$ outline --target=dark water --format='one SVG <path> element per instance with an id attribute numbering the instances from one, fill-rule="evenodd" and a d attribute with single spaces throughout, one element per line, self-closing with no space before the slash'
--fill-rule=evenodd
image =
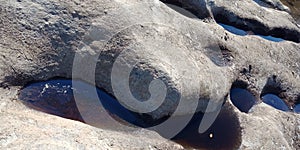
<path id="1" fill-rule="evenodd" d="M 19 92 L 19 99 L 23 101 L 24 103 L 30 107 L 32 107 L 41 111 L 59 116 L 71 119 L 83 121 L 79 113 L 73 98 L 73 90 L 71 86 L 71 82 L 67 80 L 49 80 L 51 81 L 44 82 L 34 83 L 27 86 Z"/>
<path id="2" fill-rule="evenodd" d="M 282 99 L 277 96 L 273 94 L 267 94 L 262 97 L 263 102 L 279 110 L 286 111 L 290 111 L 290 109 L 287 105 Z"/>
<path id="3" fill-rule="evenodd" d="M 189 18 L 197 19 L 198 17 L 194 15 L 194 14 L 187 10 L 182 8 L 183 7 L 179 4 L 181 3 L 177 3 L 177 5 L 173 4 L 168 4 L 166 1 L 166 5 L 177 12 L 184 16 L 188 17 Z M 179 7 L 180 6 L 182 7 Z"/>
<path id="4" fill-rule="evenodd" d="M 267 40 L 275 42 L 280 42 L 285 40 L 281 38 L 277 38 L 272 36 L 269 36 L 257 35 Z"/>
<path id="5" fill-rule="evenodd" d="M 217 23 L 221 26 L 226 30 L 234 34 L 242 36 L 245 36 L 249 34 L 248 32 L 238 28 L 228 25 L 220 23 Z M 276 42 L 280 42 L 285 40 L 281 38 L 277 38 L 272 36 L 256 35 L 270 41 Z"/>
<path id="6" fill-rule="evenodd" d="M 260 0 L 252 0 L 255 2 L 259 5 L 263 7 L 270 8 L 272 8 L 272 6 L 271 6 L 268 4 L 267 4 L 264 2 Z"/>
<path id="7" fill-rule="evenodd" d="M 72 85 L 72 80 L 49 80 L 49 81 L 34 83 L 23 88 L 19 93 L 19 99 L 23 101 L 28 106 L 37 110 L 66 118 L 85 122 L 81 115 L 75 102 L 73 94 L 75 93 L 79 94 L 83 102 L 90 103 L 89 99 L 93 99 L 91 92 L 95 87 L 91 85 L 78 80 L 73 82 L 80 86 L 80 89 L 75 89 Z M 183 145 L 186 148 L 191 149 L 230 150 L 237 149 L 241 146 L 242 132 L 238 118 L 231 105 L 225 103 L 216 119 L 207 131 L 201 134 L 197 132 L 201 121 L 204 115 L 203 113 L 196 113 L 186 127 L 178 134 L 172 140 Z M 90 123 L 89 124 L 98 127 L 113 129 L 116 127 L 115 122 L 116 120 L 125 125 L 137 128 L 149 125 L 136 114 L 128 110 L 119 103 L 116 99 L 97 88 L 97 96 L 100 105 L 96 105 L 97 109 L 105 111 L 101 114 L 97 114 L 97 116 L 91 113 L 91 117 L 101 121 L 97 125 Z M 239 88 L 233 88 L 230 92 L 230 98 L 235 107 L 236 107 L 243 112 L 248 112 L 256 102 L 255 97 L 247 90 Z M 267 94 L 262 97 L 263 101 L 267 104 L 272 106 L 277 109 L 285 111 L 289 111 L 290 110 L 283 100 L 272 94 Z M 300 103 L 293 108 L 296 113 L 300 113 Z M 109 121 L 112 117 L 115 121 Z M 129 133 L 132 130 L 126 129 Z M 89 110 L 82 110 L 81 108 L 80 112 Z M 179 116 L 177 120 L 181 120 Z M 85 107 L 88 109 L 91 107 Z"/>
<path id="8" fill-rule="evenodd" d="M 86 83 L 79 81 L 74 81 L 82 87 L 84 87 L 85 91 L 78 91 L 72 87 L 72 80 L 49 80 L 49 81 L 34 83 L 29 85 L 22 89 L 19 93 L 19 99 L 23 101 L 26 105 L 32 108 L 51 114 L 66 118 L 80 121 L 85 122 L 81 116 L 78 109 L 74 99 L 73 92 L 80 92 L 82 99 L 89 99 L 91 96 L 89 90 L 91 90 L 95 87 Z M 112 116 L 127 122 L 134 123 L 139 123 L 138 119 L 129 111 L 121 105 L 113 98 L 109 95 L 102 91 L 97 88 L 97 93 L 99 98 L 101 102 L 98 108 L 108 112 Z M 106 124 L 104 119 L 103 124 Z M 80 111 L 85 111 L 84 109 Z M 96 117 L 101 117 L 100 115 Z"/>
<path id="9" fill-rule="evenodd" d="M 241 139 L 242 141 L 241 134 L 242 136 L 239 120 L 238 118 L 229 104 L 225 104 L 217 118 L 209 129 L 205 132 L 201 134 L 197 132 L 201 121 L 204 114 L 200 113 L 195 114 L 191 121 L 182 132 L 181 132 L 173 139 L 187 148 L 187 149 L 192 148 L 202 149 L 217 150 L 234 150 L 239 148 L 241 144 Z"/>
<path id="10" fill-rule="evenodd" d="M 237 35 L 244 36 L 248 34 L 247 32 L 241 29 L 239 29 L 235 27 L 228 25 L 220 23 L 218 24 L 220 25 L 225 29 L 230 32 Z"/>
<path id="11" fill-rule="evenodd" d="M 299 113 L 300 113 L 300 104 L 297 105 L 293 108 L 294 112 Z"/>
<path id="12" fill-rule="evenodd" d="M 19 93 L 19 99 L 26 105 L 31 108 L 51 114 L 66 118 L 85 122 L 85 120 L 80 114 L 77 106 L 81 107 L 80 112 L 90 111 L 81 108 L 92 109 L 89 103 L 89 99 L 93 99 L 91 92 L 94 88 L 92 85 L 79 81 L 74 81 L 80 89 L 75 89 L 72 85 L 72 80 L 56 79 L 58 80 L 52 80 L 30 84 L 22 89 Z M 237 149 L 241 143 L 241 130 L 238 118 L 237 117 L 228 104 L 225 104 L 213 125 L 205 133 L 201 134 L 198 133 L 198 126 L 204 114 L 198 113 L 196 114 L 186 128 L 177 135 L 173 140 L 187 147 L 203 149 L 225 149 L 223 150 Z M 92 108 L 94 106 L 102 111 L 108 112 L 111 116 L 107 116 L 105 112 L 95 115 L 87 116 L 96 119 L 94 120 L 99 120 L 96 125 L 94 123 L 86 122 L 87 123 L 94 126 L 111 129 L 115 129 L 116 126 L 114 121 L 110 121 L 112 116 L 116 120 L 120 121 L 123 125 L 138 127 L 144 127 L 148 125 L 135 114 L 124 107 L 114 98 L 97 88 L 97 93 L 101 103 L 99 104 L 92 104 Z M 73 95 L 75 93 L 80 94 L 80 98 L 82 102 L 86 102 L 87 104 L 76 104 Z M 81 106 L 81 105 L 87 105 L 88 107 Z"/>
<path id="13" fill-rule="evenodd" d="M 235 89 L 231 89 L 230 94 L 230 98 L 232 102 L 240 111 L 248 113 L 251 108 L 256 104 L 256 100 L 255 96 L 245 89 L 237 88 L 233 88 Z"/>

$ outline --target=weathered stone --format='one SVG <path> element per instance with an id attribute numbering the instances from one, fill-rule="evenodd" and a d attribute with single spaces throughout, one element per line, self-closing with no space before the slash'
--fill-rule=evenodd
<path id="1" fill-rule="evenodd" d="M 179 5 L 179 4 L 191 11 L 195 15 L 199 17 L 199 18 L 212 17 L 218 22 L 227 24 L 232 25 L 238 27 L 247 31 L 251 31 L 258 34 L 266 35 L 270 35 L 292 41 L 299 42 L 300 40 L 300 31 L 299 27 L 294 19 L 287 12 L 283 11 L 275 10 L 276 9 L 262 7 L 252 0 L 241 1 L 221 0 L 213 0 L 209 1 L 203 0 L 186 0 L 188 1 L 180 0 L 167 0 L 166 2 Z M 281 3 L 274 0 L 270 0 L 269 2 L 275 6 L 273 7 L 285 7 Z M 206 3 L 206 7 L 202 6 Z"/>
<path id="2" fill-rule="evenodd" d="M 290 9 L 286 6 L 279 0 L 253 0 L 262 6 L 267 6 L 267 7 L 276 9 L 288 12 L 290 12 Z"/>
<path id="3" fill-rule="evenodd" d="M 120 54 L 126 60 L 140 62 L 133 69 L 130 75 L 130 87 L 134 97 L 142 101 L 147 100 L 151 95 L 148 91 L 150 83 L 153 79 L 161 79 L 166 86 L 167 94 L 164 103 L 156 110 L 147 114 L 156 119 L 165 117 L 172 114 L 177 107 L 180 98 L 188 99 L 179 114 L 185 114 L 194 113 L 192 104 L 200 102 L 198 110 L 204 112 L 208 102 L 217 103 L 222 103 L 227 96 L 233 83 L 237 80 L 245 83 L 247 89 L 254 93 L 258 99 L 262 94 L 271 93 L 278 95 L 291 105 L 299 102 L 300 79 L 300 44 L 300 30 L 294 20 L 287 12 L 261 7 L 251 0 L 243 1 L 216 0 L 210 1 L 205 5 L 196 5 L 195 1 L 179 1 L 190 10 L 194 10 L 193 14 L 204 20 L 190 18 L 175 11 L 158 0 L 141 1 L 133 0 L 63 1 L 52 0 L 48 1 L 1 1 L 0 9 L 0 33 L 1 37 L 0 46 L 0 75 L 1 87 L 14 89 L 33 81 L 46 80 L 55 77 L 71 78 L 75 69 L 76 77 L 95 84 L 109 93 L 116 96 L 112 87 L 111 74 L 114 63 Z M 91 136 L 86 132 L 92 132 L 94 137 L 106 137 L 114 141 L 107 135 L 111 133 L 120 135 L 116 141 L 126 148 L 132 148 L 134 144 L 127 139 L 134 138 L 137 142 L 141 136 L 128 138 L 123 134 L 93 128 L 70 121 L 64 124 L 59 122 L 63 119 L 32 111 L 15 101 L 9 101 L 10 96 L 16 98 L 16 90 L 3 90 L 1 114 L 1 132 L 6 140 L 2 144 L 4 148 L 15 148 L 23 142 L 25 147 L 31 144 L 28 139 L 50 139 L 50 147 L 56 145 L 55 134 L 61 130 L 60 141 L 64 138 L 71 144 L 70 148 L 84 147 L 105 145 L 110 142 L 91 141 L 79 138 L 80 134 Z M 249 149 L 268 148 L 275 149 L 283 146 L 289 149 L 299 148 L 299 129 L 296 124 L 299 120 L 299 115 L 281 112 L 259 104 L 252 114 L 237 113 L 244 128 L 242 148 Z M 268 41 L 256 35 L 238 36 L 226 31 L 214 21 L 206 21 L 207 16 L 213 18 L 218 22 L 225 23 L 259 34 L 276 36 L 290 41 L 277 42 Z M 149 144 L 139 143 L 136 148 L 147 148 Z M 78 68 L 73 68 L 75 55 L 80 61 L 76 63 Z M 35 147 L 40 148 L 42 140 L 36 140 Z M 49 136 L 38 136 L 41 131 Z M 172 149 L 173 142 L 165 147 Z M 122 72 L 115 77 L 122 79 Z M 274 147 L 272 143 L 279 143 L 278 147 Z M 78 146 L 77 137 L 82 142 Z M 189 81 L 184 84 L 179 81 Z M 155 100 L 151 105 L 157 105 Z M 60 149 L 61 145 L 53 148 Z M 159 92 L 159 88 L 152 91 Z M 46 132 L 43 128 L 50 128 Z M 270 134 L 263 134 L 265 130 Z M 150 145 L 158 141 L 153 140 Z M 144 138 L 150 139 L 151 135 Z M 291 122 L 285 122 L 290 118 Z M 27 120 L 31 118 L 33 122 Z"/>
<path id="4" fill-rule="evenodd" d="M 143 129 L 139 129 L 120 131 L 117 129 L 118 125 L 115 121 L 111 121 L 110 118 L 103 118 L 103 125 L 111 129 L 96 128 L 80 122 L 67 119 L 47 114 L 30 109 L 21 103 L 17 98 L 18 88 L 14 88 L 8 89 L 0 89 L 0 114 L 1 118 L 0 122 L 1 126 L 0 131 L 0 148 L 3 149 L 76 149 L 99 149 L 103 150 L 112 149 L 167 149 L 171 150 L 176 149 L 183 149 L 183 147 L 175 143 L 162 138 L 155 132 Z"/>

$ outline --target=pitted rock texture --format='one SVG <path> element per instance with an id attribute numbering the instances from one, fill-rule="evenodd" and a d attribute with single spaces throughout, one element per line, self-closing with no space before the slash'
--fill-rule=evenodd
<path id="1" fill-rule="evenodd" d="M 120 131 L 96 128 L 80 122 L 46 114 L 35 110 L 30 109 L 21 103 L 17 98 L 18 88 L 12 88 L 8 89 L 0 89 L 0 96 L 1 100 L 0 105 L 1 126 L 0 131 L 0 149 L 53 149 L 57 150 L 62 149 L 98 149 L 102 150 L 113 149 L 145 149 L 149 150 L 154 149 L 166 149 L 170 150 L 177 149 L 175 150 L 184 149 L 180 145 L 162 138 L 155 132 L 143 129 L 137 129 L 129 131 Z M 110 125 L 114 126 L 113 121 Z"/>
<path id="2" fill-rule="evenodd" d="M 240 1 L 222 0 L 213 0 L 209 1 L 205 0 L 200 0 L 200 2 L 197 0 L 186 0 L 188 1 L 180 0 L 161 0 L 167 3 L 176 4 L 185 8 L 190 11 L 195 15 L 201 18 L 213 17 L 217 22 L 223 23 L 235 26 L 247 31 L 251 31 L 257 34 L 270 35 L 292 41 L 299 42 L 300 38 L 300 33 L 299 26 L 296 22 L 294 18 L 287 12 L 278 10 L 271 8 L 262 7 L 253 0 Z M 276 0 L 270 0 L 269 2 L 277 7 L 284 7 L 283 3 L 277 3 Z M 206 7 L 202 6 L 206 4 Z"/>
<path id="3" fill-rule="evenodd" d="M 136 67 L 135 71 L 142 76 L 148 76 L 149 80 L 145 77 L 138 81 L 131 82 L 133 89 L 134 96 L 143 100 L 148 98 L 147 90 L 151 79 L 163 77 L 164 82 L 168 84 L 167 87 L 171 94 L 167 94 L 165 105 L 150 114 L 156 119 L 171 114 L 176 107 L 181 90 L 176 82 L 184 70 L 178 71 L 181 67 L 194 73 L 198 76 L 199 82 L 185 83 L 190 85 L 190 91 L 198 86 L 202 87 L 199 98 L 204 106 L 198 111 L 204 111 L 208 98 L 216 102 L 222 101 L 227 95 L 233 81 L 241 78 L 253 83 L 259 94 L 269 76 L 277 76 L 280 81 L 280 88 L 286 93 L 284 98 L 292 102 L 297 101 L 300 82 L 296 82 L 299 77 L 299 44 L 292 42 L 284 42 L 276 43 L 263 40 L 254 36 L 241 37 L 230 34 L 223 30 L 216 23 L 205 23 L 200 20 L 190 19 L 176 12 L 158 1 L 150 1 L 130 3 L 124 1 L 93 3 L 92 7 L 90 3 L 85 4 L 64 2 L 60 3 L 54 2 L 37 2 L 23 1 L 19 2 L 4 2 L 1 15 L 3 19 L 2 39 L 2 76 L 5 84 L 23 85 L 34 80 L 44 80 L 53 77 L 71 77 L 74 58 L 75 53 L 79 54 L 85 66 L 79 67 L 83 77 L 93 74 L 92 70 L 96 70 L 95 75 L 96 85 L 112 94 L 111 81 L 111 70 L 116 56 L 129 48 L 147 63 Z M 285 19 L 280 24 L 299 30 L 293 23 L 290 16 L 284 12 L 278 12 L 273 9 L 262 11 L 266 13 L 273 11 L 279 14 L 278 18 Z M 238 7 L 231 5 L 225 1 L 220 2 L 216 1 L 213 9 L 219 5 L 223 8 L 232 10 L 235 15 L 234 11 L 246 4 L 254 5 L 252 1 L 243 3 Z M 87 64 L 92 63 L 91 58 L 98 59 L 97 68 L 90 68 Z M 269 19 L 273 23 L 263 20 L 267 23 L 278 27 L 277 19 Z M 168 53 L 173 54 L 174 62 L 167 58 Z M 216 89 L 218 94 L 210 95 L 211 89 Z M 249 72 L 242 72 L 251 65 L 253 69 Z M 97 11 L 88 12 L 98 4 Z M 165 54 L 155 53 L 160 48 Z M 218 84 L 211 84 L 211 82 L 222 82 L 222 86 Z M 140 49 L 144 49 L 144 53 L 138 54 Z M 183 60 L 188 60 L 186 65 L 182 64 Z M 149 17 L 142 17 L 144 12 Z M 279 17 L 284 14 L 290 17 Z M 125 8 L 132 9 L 128 13 Z M 167 67 L 170 62 L 173 67 Z M 186 94 L 193 96 L 194 92 Z M 174 74 L 172 69 L 179 72 Z M 136 79 L 134 71 L 132 77 Z M 194 113 L 185 111 L 181 113 Z M 191 64 L 195 65 L 188 69 Z M 103 35 L 111 37 L 100 37 Z M 249 8 L 245 6 L 240 8 Z"/>
<path id="4" fill-rule="evenodd" d="M 253 0 L 262 6 L 269 7 L 267 8 L 272 8 L 288 12 L 292 11 L 288 8 L 290 7 L 285 6 L 280 0 Z"/>
<path id="5" fill-rule="evenodd" d="M 161 79 L 166 84 L 168 91 L 164 104 L 158 109 L 148 114 L 155 119 L 161 118 L 172 114 L 176 108 L 180 98 L 181 90 L 177 83 L 179 78 L 191 75 L 182 73 L 187 70 L 195 73 L 195 82 L 184 83 L 190 86 L 187 90 L 186 97 L 199 97 L 200 108 L 196 111 L 204 111 L 208 102 L 221 103 L 227 96 L 234 81 L 242 81 L 246 83 L 246 88 L 253 92 L 258 99 L 262 93 L 274 93 L 292 105 L 300 102 L 300 44 L 300 28 L 288 12 L 262 7 L 252 0 L 240 1 L 223 0 L 201 1 L 197 6 L 193 0 L 183 1 L 176 1 L 201 19 L 190 18 L 175 11 L 158 0 L 118 0 L 62 1 L 55 0 L 45 1 L 18 0 L 8 1 L 2 0 L 0 8 L 0 33 L 1 37 L 0 46 L 0 75 L 1 87 L 8 88 L 14 86 L 22 86 L 30 82 L 58 77 L 72 78 L 74 55 L 79 55 L 83 65 L 79 67 L 82 73 L 77 78 L 86 78 L 87 82 L 93 82 L 89 76 L 94 75 L 97 86 L 114 95 L 111 85 L 111 71 L 115 58 L 122 52 L 128 50 L 138 55 L 126 55 L 129 60 L 143 59 L 144 61 L 136 66 L 131 74 L 132 93 L 137 99 L 146 100 L 149 96 L 148 90 L 150 79 Z M 289 40 L 277 43 L 265 40 L 255 35 L 239 36 L 229 33 L 219 26 L 215 21 L 225 23 L 260 34 L 278 37 Z M 292 133 L 285 130 L 280 130 L 271 141 L 282 143 L 285 139 L 289 139 L 285 144 L 287 148 L 297 149 L 298 141 L 294 136 L 299 137 L 299 127 Z M 273 144 L 264 142 L 270 138 L 265 135 L 261 135 L 263 141 L 256 141 L 255 145 L 249 144 L 256 140 L 250 129 L 244 128 L 243 146 L 247 149 L 265 148 Z M 244 123 L 260 121 L 264 119 L 271 120 L 275 118 L 258 116 L 245 118 Z M 287 116 L 295 120 L 299 119 L 299 115 L 293 114 L 281 114 L 284 112 L 275 112 L 280 116 Z M 181 114 L 190 113 L 188 102 Z M 278 122 L 283 124 L 283 120 L 277 120 L 271 126 L 276 128 Z M 96 69 L 85 65 L 97 62 Z M 286 128 L 294 128 L 294 123 L 286 123 Z M 200 95 L 193 90 L 200 85 Z M 257 109 L 258 113 L 263 115 L 265 110 Z M 260 124 L 264 127 L 269 129 L 270 124 Z M 276 90 L 264 90 L 266 86 Z M 280 137 L 278 133 L 283 133 L 284 137 Z M 18 116 L 16 120 L 23 122 Z M 10 129 L 3 131 L 11 133 Z M 4 122 L 1 126 L 9 124 Z M 7 110 L 1 114 L 7 114 Z M 11 118 L 15 114 L 10 114 Z"/>

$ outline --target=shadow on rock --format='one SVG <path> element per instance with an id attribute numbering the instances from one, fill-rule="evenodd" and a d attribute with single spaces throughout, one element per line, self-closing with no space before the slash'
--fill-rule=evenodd
<path id="1" fill-rule="evenodd" d="M 241 144 L 241 128 L 237 117 L 233 110 L 234 109 L 226 102 L 217 118 L 209 129 L 205 133 L 201 134 L 198 133 L 198 128 L 204 114 L 202 113 L 196 113 L 188 124 L 173 140 L 187 147 L 210 149 L 238 149 Z M 72 80 L 59 79 L 52 80 L 29 84 L 19 92 L 19 98 L 23 103 L 31 108 L 44 112 L 66 118 L 85 122 L 84 120 L 79 111 L 75 101 L 73 93 L 78 91 L 72 87 Z M 146 122 L 138 116 L 124 107 L 115 99 L 101 90 L 97 89 L 98 98 L 101 100 L 101 107 L 96 106 L 98 109 L 102 109 L 108 113 L 114 119 L 128 126 L 148 127 L 153 126 L 153 123 Z M 92 114 L 92 117 L 97 117 L 101 121 L 102 125 L 98 125 L 95 127 L 101 127 L 114 129 L 114 122 L 110 121 L 109 116 L 105 116 L 106 112 L 102 114 Z M 84 102 L 88 102 L 91 97 L 90 91 L 92 90 L 93 86 L 80 81 L 75 81 L 87 90 L 79 92 L 86 98 Z"/>
<path id="2" fill-rule="evenodd" d="M 187 148 L 207 149 L 226 150 L 238 149 L 240 147 L 242 139 L 242 135 L 239 120 L 232 107 L 227 102 L 223 107 L 220 113 L 217 118 L 209 129 L 205 132 L 201 134 L 198 131 L 199 125 L 203 117 L 204 113 L 199 113 L 195 114 L 193 118 L 183 131 L 180 132 L 173 140 L 183 145 Z"/>

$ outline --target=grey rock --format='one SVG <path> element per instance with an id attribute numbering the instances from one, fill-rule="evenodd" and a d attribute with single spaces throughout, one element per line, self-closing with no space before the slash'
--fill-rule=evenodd
<path id="1" fill-rule="evenodd" d="M 183 149 L 183 147 L 171 141 L 164 139 L 155 132 L 143 129 L 134 129 L 130 128 L 120 131 L 113 129 L 119 126 L 116 122 L 102 116 L 106 123 L 109 124 L 110 129 L 96 128 L 80 122 L 67 119 L 51 115 L 30 109 L 21 103 L 17 98 L 18 88 L 15 87 L 10 89 L 0 89 L 0 114 L 1 118 L 0 123 L 1 123 L 0 136 L 0 148 L 3 149 L 68 149 L 99 149 L 103 150 L 112 149 L 145 149 L 149 150 L 156 149 L 166 149 L 170 150 L 177 149 L 175 150 Z"/>
<path id="2" fill-rule="evenodd" d="M 218 22 L 227 24 L 235 26 L 247 31 L 251 31 L 258 34 L 266 35 L 270 35 L 292 41 L 299 42 L 300 38 L 300 32 L 299 27 L 296 22 L 294 18 L 288 13 L 284 11 L 274 10 L 276 9 L 270 8 L 262 7 L 252 0 L 241 1 L 219 0 L 199 0 L 201 1 L 193 0 L 189 0 L 185 1 L 181 0 L 171 0 L 167 1 L 174 4 L 186 6 L 186 9 L 191 10 L 194 14 L 200 18 L 212 17 Z M 276 7 L 285 7 L 280 2 L 271 0 L 272 1 L 268 1 Z M 203 4 L 206 4 L 206 7 L 203 7 Z"/>
<path id="3" fill-rule="evenodd" d="M 289 12 L 290 12 L 290 9 L 286 6 L 279 0 L 255 0 L 257 3 L 263 6 L 270 7 L 268 8 L 273 8 L 284 11 Z"/>
<path id="4" fill-rule="evenodd" d="M 287 12 L 274 10 L 275 9 L 268 9 L 260 7 L 251 0 L 246 2 L 236 1 L 233 6 L 231 1 L 215 1 L 215 7 L 212 8 L 213 12 L 216 16 L 219 15 L 220 21 L 230 24 L 234 24 L 236 26 L 242 27 L 246 25 L 248 27 L 244 27 L 244 30 L 250 30 L 258 34 L 266 35 L 270 35 L 292 41 L 299 42 L 300 38 L 300 32 L 299 28 L 296 23 L 296 22 Z"/>
<path id="5" fill-rule="evenodd" d="M 194 1 L 185 1 L 183 5 L 195 11 L 199 18 L 212 17 L 217 21 L 240 27 L 246 30 L 250 30 L 258 34 L 264 34 L 276 36 L 291 41 L 275 42 L 268 41 L 256 35 L 238 36 L 227 32 L 215 22 L 191 18 L 181 14 L 157 0 L 143 2 L 134 0 L 118 1 L 59 1 L 55 0 L 45 1 L 2 1 L 0 8 L 0 33 L 1 37 L 0 46 L 0 79 L 2 87 L 22 86 L 32 81 L 45 80 L 55 77 L 78 78 L 96 85 L 112 95 L 116 94 L 112 86 L 111 75 L 114 63 L 121 54 L 123 64 L 128 66 L 132 62 L 140 62 L 133 69 L 130 75 L 130 86 L 133 96 L 141 101 L 148 100 L 154 93 L 159 93 L 161 89 L 154 89 L 152 94 L 148 90 L 152 79 L 159 79 L 166 85 L 167 95 L 162 105 L 153 112 L 148 113 L 152 118 L 156 119 L 171 115 L 177 108 L 180 98 L 186 100 L 177 115 L 189 114 L 199 111 L 205 112 L 207 103 L 217 104 L 208 111 L 216 111 L 218 103 L 222 103 L 227 96 L 234 81 L 238 80 L 244 82 L 246 86 L 258 99 L 262 93 L 274 92 L 291 105 L 299 101 L 300 81 L 300 44 L 300 30 L 291 16 L 285 12 L 261 7 L 251 0 L 243 1 L 216 0 L 207 2 L 207 6 L 200 5 L 194 5 Z M 259 109 L 254 110 L 255 115 L 248 115 L 239 112 L 241 124 L 245 126 L 242 147 L 246 149 L 269 148 L 280 148 L 272 146 L 273 142 L 279 142 L 288 149 L 297 149 L 298 141 L 294 136 L 299 134 L 299 130 L 288 132 L 295 124 L 285 122 L 284 118 L 291 118 L 294 123 L 300 116 L 270 109 Z M 0 113 L 8 116 L 1 126 L 2 131 L 11 135 L 5 135 L 4 147 L 8 145 L 16 145 L 23 139 L 17 134 L 26 134 L 23 130 L 3 129 L 13 123 L 8 121 L 15 116 L 20 125 L 15 128 L 22 128 L 27 121 L 22 120 L 22 115 L 8 112 L 15 111 L 22 106 L 12 103 L 14 110 L 6 109 Z M 252 131 L 258 132 L 266 128 L 270 137 L 277 137 L 267 143 L 269 136 L 261 133 L 261 141 L 257 141 L 256 136 Z M 41 128 L 46 122 L 40 124 L 36 123 L 32 125 L 32 129 Z M 281 123 L 285 123 L 284 130 L 278 131 L 276 126 Z M 66 132 L 67 137 L 71 133 L 60 127 L 49 131 L 57 130 Z M 116 76 L 121 82 L 124 76 L 120 70 Z M 272 113 L 265 110 L 270 110 L 283 118 L 277 120 Z M 72 120 L 67 127 L 71 130 L 77 130 L 77 126 L 71 128 Z M 158 101 L 152 101 L 149 105 L 158 105 Z M 254 129 L 257 124 L 261 125 L 263 129 Z M 199 103 L 197 110 L 193 110 L 194 104 Z M 98 134 L 93 128 L 86 131 Z M 5 95 L 1 102 L 9 102 Z M 271 92 L 267 86 L 277 90 Z M 82 125 L 77 125 L 81 128 L 90 128 Z M 133 144 L 127 141 L 127 148 Z M 32 138 L 38 138 L 34 132 Z M 247 125 L 252 122 L 254 127 Z M 268 125 L 263 122 L 273 122 Z M 58 123 L 60 119 L 52 121 Z M 141 144 L 139 148 L 147 145 Z M 23 108 L 31 113 L 36 113 Z M 72 135 L 73 140 L 77 135 Z M 261 116 L 267 113 L 267 117 Z M 14 92 L 12 96 L 18 95 Z M 38 114 L 31 117 L 36 118 Z M 74 67 L 74 57 L 76 66 Z M 238 84 L 234 86 L 243 86 Z"/>
<path id="6" fill-rule="evenodd" d="M 111 84 L 111 69 L 116 58 L 123 50 L 130 49 L 139 56 L 130 55 L 126 56 L 128 60 L 138 61 L 143 60 L 141 66 L 136 66 L 131 75 L 132 81 L 130 85 L 133 95 L 141 101 L 149 99 L 148 86 L 152 79 L 161 79 L 167 86 L 167 97 L 161 108 L 151 113 L 154 118 L 159 118 L 171 114 L 176 108 L 182 89 L 177 81 L 182 77 L 183 72 L 190 71 L 185 76 L 190 75 L 189 79 L 199 79 L 199 81 L 187 81 L 183 86 L 189 86 L 185 96 L 199 97 L 201 104 L 197 111 L 204 111 L 209 98 L 216 103 L 221 102 L 228 93 L 232 82 L 238 78 L 249 78 L 238 74 L 240 70 L 251 65 L 255 72 L 250 76 L 255 80 L 265 80 L 273 75 L 278 76 L 282 83 L 288 82 L 281 85 L 283 89 L 289 88 L 285 98 L 295 102 L 299 85 L 295 81 L 299 72 L 297 65 L 299 56 L 299 45 L 291 42 L 276 43 L 263 41 L 255 36 L 239 37 L 228 34 L 215 23 L 209 24 L 196 20 L 192 20 L 174 11 L 160 2 L 154 2 L 130 4 L 124 2 L 108 3 L 104 1 L 96 8 L 100 11 L 87 12 L 84 10 L 90 10 L 98 4 L 82 4 L 79 8 L 76 3 L 63 2 L 60 6 L 55 2 L 35 2 L 23 1 L 17 3 L 5 2 L 3 6 L 3 19 L 8 19 L 8 15 L 21 17 L 21 22 L 27 22 L 25 28 L 22 23 L 13 23 L 15 17 L 3 22 L 9 25 L 3 25 L 3 48 L 14 48 L 2 51 L 3 58 L 2 73 L 6 83 L 21 85 L 33 80 L 44 80 L 53 77 L 71 77 L 75 53 L 80 56 L 82 66 L 78 66 L 78 77 L 93 83 L 96 79 L 96 85 L 104 89 L 109 93 L 114 94 Z M 233 10 L 237 10 L 235 6 L 225 2 L 215 2 L 213 9 L 219 5 L 223 5 Z M 194 113 L 188 109 L 192 102 L 186 104 L 185 109 L 179 114 Z M 263 85 L 255 85 L 258 93 L 263 87 Z M 36 7 L 18 9 L 19 5 L 24 8 L 30 4 Z M 22 39 L 21 36 L 28 36 L 23 42 L 12 38 Z M 282 22 L 288 25 L 292 24 L 288 19 Z M 142 17 L 142 13 L 147 13 L 149 17 Z M 163 53 L 155 50 L 164 48 Z M 212 82 L 218 83 L 218 79 L 222 84 L 212 84 Z M 10 29 L 5 28 L 12 26 L 17 26 Z M 96 67 L 94 59 L 98 61 Z M 281 62 L 274 66 L 274 62 Z M 245 38 L 248 42 L 242 42 Z M 292 56 L 285 53 L 293 53 Z M 171 68 L 166 64 L 172 64 Z M 73 68 L 73 74 L 77 69 Z M 196 76 L 191 72 L 197 72 Z M 208 111 L 214 111 L 215 107 Z M 282 71 L 291 69 L 293 71 Z M 93 77 L 95 69 L 95 80 Z M 127 13 L 127 9 L 132 10 Z M 4 41 L 14 41 L 14 43 Z M 175 74 L 173 70 L 178 70 Z M 196 91 L 198 86 L 200 91 Z M 10 58 L 5 56 L 12 55 Z M 245 5 L 241 3 L 236 5 Z"/>

